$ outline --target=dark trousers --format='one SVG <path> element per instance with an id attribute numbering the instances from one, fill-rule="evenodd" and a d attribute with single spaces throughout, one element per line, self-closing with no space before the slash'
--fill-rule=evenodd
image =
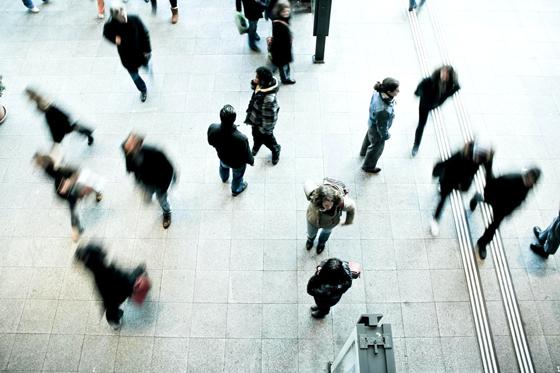
<path id="1" fill-rule="evenodd" d="M 330 312 L 330 308 L 333 307 L 328 303 L 324 302 L 322 299 L 315 297 L 314 298 L 316 304 L 318 317 L 322 317 L 326 315 Z"/>
<path id="2" fill-rule="evenodd" d="M 483 248 L 487 246 L 488 243 L 490 243 L 496 231 L 499 227 L 506 215 L 499 211 L 493 211 L 493 220 L 489 226 L 485 230 L 483 234 L 477 242 L 478 248 Z"/>
<path id="3" fill-rule="evenodd" d="M 264 145 L 271 150 L 273 157 L 278 156 L 280 152 L 280 146 L 277 142 L 273 133 L 269 134 L 264 134 L 259 131 L 258 127 L 254 126 L 252 127 L 253 143 L 253 153 L 258 152 L 262 145 Z"/>
<path id="4" fill-rule="evenodd" d="M 157 8 L 157 0 L 151 0 L 152 11 L 153 10 L 155 11 Z M 169 0 L 171 8 L 176 8 L 177 6 L 177 0 Z"/>
<path id="5" fill-rule="evenodd" d="M 451 193 L 451 190 L 444 190 L 442 189 L 440 193 L 440 199 L 434 213 L 434 220 L 439 221 L 446 200 Z"/>
<path id="6" fill-rule="evenodd" d="M 93 130 L 87 127 L 83 126 L 79 124 L 75 124 L 72 126 L 72 130 L 84 136 L 89 138 L 92 135 L 93 131 Z"/>
<path id="7" fill-rule="evenodd" d="M 376 168 L 379 159 L 384 149 L 385 140 L 382 140 L 378 133 L 376 127 L 370 126 L 364 138 L 361 149 L 360 155 L 365 157 L 362 167 L 362 169 L 367 170 L 372 170 Z"/>
<path id="8" fill-rule="evenodd" d="M 248 36 L 248 40 L 250 48 L 257 48 L 256 41 L 257 43 L 257 28 L 258 20 L 253 21 L 249 19 Z"/>
<path id="9" fill-rule="evenodd" d="M 220 161 L 219 171 L 221 179 L 224 183 L 229 179 L 230 171 L 231 167 L 233 178 L 232 176 L 232 180 L 231 189 L 233 193 L 238 193 L 242 191 L 243 185 L 243 179 L 244 173 L 246 169 L 246 164 L 239 168 L 233 168 L 224 163 Z"/>
<path id="10" fill-rule="evenodd" d="M 146 92 L 147 90 L 146 84 L 140 75 L 138 69 L 128 69 L 128 71 L 135 85 L 140 92 Z"/>
<path id="11" fill-rule="evenodd" d="M 115 303 L 107 306 L 106 313 L 106 319 L 108 323 L 113 324 L 119 324 L 121 319 L 123 315 L 123 311 L 120 308 L 120 304 L 115 302 Z M 133 271 L 129 273 L 128 277 L 131 285 L 135 283 L 137 278 L 146 272 L 145 266 L 139 264 Z M 109 303 L 114 303 L 112 302 L 106 302 Z"/>
<path id="12" fill-rule="evenodd" d="M 284 82 L 291 79 L 290 72 L 290 65 L 288 64 L 280 66 L 279 67 L 279 71 L 280 77 L 282 82 Z"/>
<path id="13" fill-rule="evenodd" d="M 423 134 L 427 121 L 429 113 L 431 110 L 430 108 L 424 105 L 420 105 L 419 108 L 419 119 L 415 134 L 414 147 L 418 148 L 421 142 Z"/>

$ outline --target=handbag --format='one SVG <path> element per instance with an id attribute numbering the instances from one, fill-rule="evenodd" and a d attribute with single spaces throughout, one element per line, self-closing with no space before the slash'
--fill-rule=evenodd
<path id="1" fill-rule="evenodd" d="M 243 34 L 248 32 L 249 27 L 249 23 L 246 17 L 240 12 L 235 12 L 234 20 L 239 33 L 239 34 Z"/>
<path id="2" fill-rule="evenodd" d="M 133 288 L 133 292 L 131 297 L 134 303 L 139 304 L 137 305 L 142 305 L 148 293 L 151 288 L 151 282 L 149 278 L 146 273 L 144 273 L 138 277 L 135 281 Z"/>

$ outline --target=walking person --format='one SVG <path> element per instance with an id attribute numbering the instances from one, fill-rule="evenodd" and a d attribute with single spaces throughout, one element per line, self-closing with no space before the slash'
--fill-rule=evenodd
<path id="1" fill-rule="evenodd" d="M 178 11 L 177 0 L 169 0 L 170 5 L 171 9 L 171 15 L 172 13 L 171 22 L 172 24 L 176 24 L 178 22 L 178 18 L 179 16 Z M 145 2 L 151 1 L 152 13 L 155 14 L 157 13 L 157 0 L 145 0 Z"/>
<path id="2" fill-rule="evenodd" d="M 290 3 L 286 0 L 281 0 L 274 6 L 272 25 L 272 37 L 270 41 L 270 45 L 269 50 L 274 70 L 279 69 L 280 77 L 282 83 L 288 85 L 297 83 L 290 77 L 290 63 L 293 62 L 292 43 L 292 33 L 290 27 L 290 18 L 291 12 Z"/>
<path id="3" fill-rule="evenodd" d="M 444 65 L 434 71 L 431 76 L 424 78 L 417 87 L 415 94 L 420 98 L 419 109 L 419 119 L 415 134 L 414 144 L 411 153 L 412 157 L 416 157 L 422 138 L 424 129 L 428 118 L 429 112 L 440 106 L 451 96 L 457 92 L 460 88 L 457 74 L 451 65 Z"/>
<path id="4" fill-rule="evenodd" d="M 321 262 L 317 267 L 315 273 L 308 282 L 307 289 L 307 293 L 314 297 L 316 305 L 311 307 L 311 316 L 317 319 L 324 318 L 330 312 L 330 308 L 337 304 L 345 292 L 351 287 L 353 278 L 352 273 L 347 262 L 342 261 L 336 258 L 332 258 Z"/>
<path id="5" fill-rule="evenodd" d="M 40 10 L 39 8 L 35 6 L 34 2 L 31 0 L 22 0 L 22 2 L 27 9 L 32 13 L 36 13 L 40 12 Z M 49 0 L 43 0 L 43 4 L 44 2 L 45 4 L 49 2 Z"/>
<path id="6" fill-rule="evenodd" d="M 433 169 L 432 176 L 439 178 L 439 189 L 440 199 L 433 216 L 430 226 L 430 231 L 433 236 L 439 236 L 439 222 L 445 202 L 454 189 L 464 192 L 468 191 L 477 172 L 480 166 L 483 166 L 487 175 L 492 175 L 493 150 L 481 148 L 473 141 L 464 144 L 463 148 L 455 153 L 449 158 L 436 164 Z"/>
<path id="7" fill-rule="evenodd" d="M 171 185 L 176 179 L 174 168 L 165 154 L 160 150 L 152 146 L 144 145 L 144 138 L 136 133 L 130 133 L 122 145 L 122 149 L 125 155 L 127 173 L 133 173 L 139 186 L 144 190 L 146 201 L 151 202 L 154 193 L 163 211 L 163 228 L 166 229 L 171 225 L 171 207 L 168 198 L 168 191 Z"/>
<path id="8" fill-rule="evenodd" d="M 355 212 L 355 203 L 348 195 L 347 189 L 342 182 L 329 178 L 325 178 L 322 184 L 318 185 L 310 181 L 306 181 L 304 185 L 304 192 L 309 203 L 306 214 L 307 222 L 307 234 L 306 249 L 309 250 L 313 247 L 316 236 L 320 230 L 316 251 L 319 255 L 324 251 L 326 243 L 333 229 L 340 224 L 342 213 L 346 211 L 346 216 L 343 225 L 349 225 L 353 223 Z"/>
<path id="9" fill-rule="evenodd" d="M 421 3 L 417 4 L 416 0 L 409 0 L 409 6 L 408 11 L 410 12 L 417 8 L 419 12 L 423 6 L 424 5 L 426 0 L 420 0 L 420 2 Z"/>
<path id="10" fill-rule="evenodd" d="M 139 74 L 139 68 L 143 67 L 151 73 L 151 68 L 149 65 L 152 50 L 148 31 L 139 17 L 127 14 L 124 4 L 118 1 L 111 6 L 110 13 L 110 20 L 104 25 L 103 36 L 110 42 L 116 45 L 122 64 L 129 73 L 133 81 L 140 93 L 140 101 L 145 102 L 147 98 L 147 88 L 145 83 Z"/>
<path id="11" fill-rule="evenodd" d="M 559 214 L 545 230 L 540 230 L 542 229 L 536 225 L 533 229 L 534 234 L 538 242 L 530 244 L 530 248 L 533 252 L 542 257 L 546 259 L 550 255 L 554 255 L 558 249 L 560 245 L 560 210 Z"/>
<path id="12" fill-rule="evenodd" d="M 256 76 L 251 82 L 251 86 L 254 91 L 246 111 L 247 115 L 244 123 L 252 126 L 253 146 L 252 153 L 255 157 L 263 144 L 272 151 L 272 164 L 275 165 L 279 162 L 281 147 L 278 143 L 273 133 L 278 117 L 279 107 L 277 101 L 278 83 L 269 69 L 265 67 L 259 67 L 256 71 Z"/>
<path id="13" fill-rule="evenodd" d="M 236 0 L 236 8 L 237 12 L 241 12 L 243 10 L 244 14 L 247 19 L 249 23 L 248 34 L 248 42 L 250 49 L 256 52 L 260 52 L 260 48 L 255 44 L 261 39 L 257 32 L 258 19 L 263 18 L 263 12 L 265 9 L 264 2 L 261 0 Z"/>
<path id="14" fill-rule="evenodd" d="M 519 207 L 526 198 L 528 193 L 538 181 L 542 171 L 538 168 L 533 168 L 520 174 L 508 174 L 496 178 L 491 175 L 488 177 L 484 191 L 484 198 L 478 193 L 470 200 L 470 210 L 474 211 L 478 203 L 483 201 L 487 203 L 492 207 L 493 213 L 493 221 L 486 229 L 481 237 L 477 240 L 477 245 L 481 260 L 486 258 L 486 245 L 491 242 L 495 232 L 499 227 L 504 218 L 510 215 L 515 209 Z"/>
<path id="15" fill-rule="evenodd" d="M 72 231 L 72 238 L 75 242 L 79 240 L 81 234 L 84 230 L 80 222 L 79 216 L 77 212 L 77 203 L 81 200 L 90 195 L 95 193 L 96 202 L 100 202 L 103 198 L 102 191 L 102 181 L 100 177 L 88 170 L 81 170 L 71 167 L 56 167 L 53 159 L 48 155 L 36 153 L 33 158 L 34 162 L 39 168 L 43 169 L 46 174 L 53 179 L 55 192 L 58 197 L 68 202 L 70 211 Z"/>
<path id="16" fill-rule="evenodd" d="M 238 130 L 235 124 L 236 117 L 236 113 L 234 109 L 231 105 L 225 105 L 220 112 L 221 124 L 212 124 L 208 129 L 207 135 L 209 144 L 215 148 L 220 159 L 219 172 L 222 181 L 226 183 L 229 178 L 231 168 L 233 176 L 231 187 L 232 195 L 237 196 L 247 188 L 248 184 L 243 179 L 247 164 L 254 166 L 254 158 L 250 149 L 248 140 L 246 136 Z"/>
<path id="17" fill-rule="evenodd" d="M 385 143 L 390 137 L 389 130 L 392 125 L 394 117 L 394 112 L 395 98 L 399 92 L 399 82 L 395 79 L 388 77 L 381 82 L 377 82 L 374 87 L 374 91 L 370 103 L 369 111 L 368 130 L 364 138 L 359 156 L 365 157 L 362 167 L 363 171 L 376 174 L 380 172 L 381 168 L 377 167 L 377 163 L 384 149 Z"/>
<path id="18" fill-rule="evenodd" d="M 130 297 L 135 303 L 142 304 L 151 286 L 144 264 L 140 264 L 132 271 L 120 269 L 113 264 L 106 264 L 106 251 L 98 244 L 90 244 L 77 248 L 74 256 L 76 260 L 82 263 L 93 275 L 97 290 L 102 300 L 107 322 L 116 330 L 120 329 L 122 322 L 123 310 L 120 309 L 120 305 Z"/>

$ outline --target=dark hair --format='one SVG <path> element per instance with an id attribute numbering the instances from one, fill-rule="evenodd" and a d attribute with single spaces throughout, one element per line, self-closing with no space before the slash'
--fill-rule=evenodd
<path id="1" fill-rule="evenodd" d="M 232 106 L 228 104 L 223 107 L 220 112 L 220 117 L 222 125 L 223 124 L 229 125 L 233 125 L 236 119 L 236 114 L 235 110 Z"/>
<path id="2" fill-rule="evenodd" d="M 542 172 L 541 172 L 540 168 L 535 167 L 530 169 L 525 172 L 525 175 L 530 176 L 533 180 L 533 184 L 536 184 L 540 177 Z"/>
<path id="3" fill-rule="evenodd" d="M 395 90 L 399 87 L 399 81 L 393 78 L 389 77 L 386 77 L 382 82 L 378 82 L 374 85 L 374 89 L 378 92 L 382 92 L 384 93 L 391 92 Z"/>
<path id="4" fill-rule="evenodd" d="M 330 258 L 324 262 L 318 275 L 321 280 L 321 282 L 333 285 L 337 285 L 345 282 L 350 279 L 349 275 L 345 269 L 342 261 L 336 258 Z"/>
<path id="5" fill-rule="evenodd" d="M 340 194 L 334 188 L 327 185 L 321 185 L 316 189 L 314 190 L 311 197 L 311 201 L 316 208 L 322 208 L 322 204 L 325 199 L 330 199 L 335 207 L 341 204 L 342 198 Z"/>
<path id="6" fill-rule="evenodd" d="M 268 87 L 272 85 L 273 78 L 273 74 L 271 70 L 264 66 L 262 66 L 258 68 L 257 67 L 256 74 L 259 80 L 261 87 L 265 87 L 264 88 Z"/>
<path id="7" fill-rule="evenodd" d="M 448 86 L 452 86 L 458 83 L 458 76 L 453 66 L 449 65 L 442 65 L 442 66 L 438 68 L 433 72 L 431 77 L 433 81 L 435 81 L 439 82 L 440 80 L 440 75 L 442 70 L 446 70 L 448 71 L 448 75 L 449 77 L 447 82 Z"/>

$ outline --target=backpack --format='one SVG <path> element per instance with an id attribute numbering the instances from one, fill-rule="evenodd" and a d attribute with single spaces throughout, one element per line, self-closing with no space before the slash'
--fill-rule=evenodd
<path id="1" fill-rule="evenodd" d="M 349 191 L 348 187 L 346 186 L 344 182 L 332 178 L 326 177 L 322 180 L 324 185 L 328 185 L 336 189 L 337 190 L 344 196 L 348 195 Z"/>

